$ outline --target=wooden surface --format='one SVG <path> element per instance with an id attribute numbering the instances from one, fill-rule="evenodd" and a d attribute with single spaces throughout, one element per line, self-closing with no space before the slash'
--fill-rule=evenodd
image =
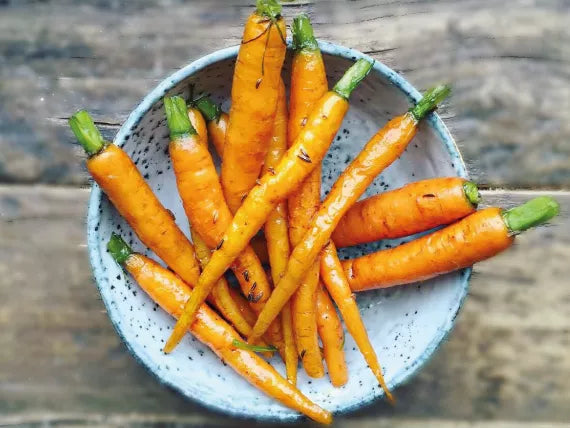
<path id="1" fill-rule="evenodd" d="M 24 186 L 0 186 L 0 368 L 0 424 L 43 423 L 106 425 L 128 425 L 178 423 L 198 426 L 240 423 L 210 412 L 164 388 L 136 362 L 121 343 L 111 325 L 92 279 L 85 245 L 85 220 L 88 190 Z M 570 192 L 559 192 L 556 196 L 562 203 L 563 215 L 555 224 L 526 233 L 519 237 L 514 248 L 476 267 L 469 296 L 450 337 L 423 371 L 407 385 L 397 389 L 399 404 L 394 410 L 381 401 L 348 417 L 339 418 L 338 425 L 402 427 L 485 427 L 570 426 L 570 388 L 570 266 L 567 261 L 570 250 Z M 534 195 L 527 192 L 484 192 L 484 199 L 491 204 L 513 205 Z"/>
<path id="2" fill-rule="evenodd" d="M 460 145 L 473 176 L 481 183 L 491 186 L 568 188 L 570 184 L 570 4 L 567 0 L 431 0 L 361 0 L 357 1 L 284 2 L 284 12 L 288 19 L 303 10 L 312 13 L 317 37 L 361 50 L 399 71 L 421 90 L 439 81 L 449 81 L 456 92 L 441 112 Z M 0 181 L 81 184 L 87 182 L 65 119 L 77 109 L 87 107 L 100 122 L 108 137 L 112 137 L 128 114 L 148 91 L 169 74 L 204 54 L 240 42 L 242 19 L 250 12 L 253 1 L 102 0 L 94 1 L 48 0 L 37 1 L 2 0 L 0 6 Z"/>

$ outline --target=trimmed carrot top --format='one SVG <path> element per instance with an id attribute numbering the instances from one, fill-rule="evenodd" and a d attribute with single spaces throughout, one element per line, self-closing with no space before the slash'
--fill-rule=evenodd
<path id="1" fill-rule="evenodd" d="M 79 143 L 82 145 L 88 156 L 93 156 L 100 152 L 109 143 L 105 141 L 94 123 L 88 112 L 84 110 L 80 110 L 69 119 L 69 124 Z"/>

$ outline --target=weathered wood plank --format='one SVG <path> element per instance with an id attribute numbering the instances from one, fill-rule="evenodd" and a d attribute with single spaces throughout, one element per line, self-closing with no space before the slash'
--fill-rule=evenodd
<path id="1" fill-rule="evenodd" d="M 86 253 L 84 217 L 88 191 L 63 188 L 4 186 L 0 188 L 0 399 L 0 424 L 38 424 L 42 421 L 100 425 L 139 425 L 145 423 L 176 423 L 174 415 L 181 416 L 179 422 L 196 425 L 230 423 L 230 419 L 213 414 L 160 386 L 126 351 L 111 326 L 92 280 Z M 555 224 L 522 235 L 513 249 L 477 266 L 468 298 L 450 338 L 419 376 L 398 390 L 399 404 L 394 410 L 381 402 L 339 421 L 369 426 L 382 416 L 383 426 L 457 426 L 490 428 L 528 426 L 533 422 L 544 421 L 557 426 L 570 420 L 570 360 L 567 355 L 570 342 L 570 269 L 568 255 L 570 248 L 570 193 L 557 193 L 565 212 Z M 483 193 L 488 203 L 509 205 L 531 197 L 531 193 L 495 191 Z M 497 422 L 454 423 L 458 420 L 481 421 L 492 420 Z M 422 418 L 438 419 L 429 425 Z"/>
<path id="2" fill-rule="evenodd" d="M 460 145 L 473 175 L 478 181 L 493 186 L 570 187 L 570 88 L 570 3 L 563 1 L 514 0 L 506 3 L 490 0 L 424 1 L 361 0 L 354 1 L 284 3 L 288 19 L 302 10 L 312 13 L 318 37 L 363 50 L 401 72 L 419 88 L 425 88 L 434 82 L 451 81 L 456 93 L 442 113 Z M 142 97 L 160 80 L 192 59 L 219 48 L 239 43 L 242 19 L 251 11 L 251 1 L 199 1 L 189 2 L 158 0 L 135 2 L 105 0 L 78 6 L 70 0 L 0 3 L 0 182 L 27 182 L 84 183 L 86 178 L 73 147 L 73 141 L 63 119 L 80 107 L 88 107 L 100 121 L 119 125 Z M 107 136 L 112 136 L 118 127 L 106 128 Z"/>

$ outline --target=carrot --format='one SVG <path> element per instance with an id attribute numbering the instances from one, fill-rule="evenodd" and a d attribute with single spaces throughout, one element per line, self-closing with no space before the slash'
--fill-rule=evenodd
<path id="1" fill-rule="evenodd" d="M 406 236 L 431 229 L 438 226 L 451 223 L 472 213 L 476 210 L 480 197 L 476 184 L 458 177 L 444 177 L 424 180 L 408 184 L 401 188 L 380 194 L 358 202 L 343 216 L 332 235 L 333 240 L 337 246 L 344 247 L 385 239 L 392 239 Z"/>
<path id="2" fill-rule="evenodd" d="M 337 180 L 330 192 L 313 218 L 307 232 L 300 243 L 293 249 L 285 274 L 277 285 L 253 328 L 253 335 L 248 339 L 255 339 L 263 335 L 267 328 L 280 311 L 284 304 L 296 290 L 300 281 L 316 259 L 319 253 L 329 240 L 334 229 L 343 215 L 361 195 L 377 174 L 394 161 L 403 151 L 416 132 L 418 121 L 436 106 L 437 102 L 449 93 L 448 87 L 442 86 L 430 90 L 413 110 L 392 120 L 370 140 L 362 151 Z"/>
<path id="3" fill-rule="evenodd" d="M 227 128 L 229 120 L 229 115 L 221 110 L 219 106 L 214 103 L 207 97 L 203 97 L 196 101 L 196 108 L 198 108 L 207 122 L 207 129 L 209 138 L 220 158 L 222 158 Z"/>
<path id="4" fill-rule="evenodd" d="M 202 143 L 188 119 L 185 101 L 179 97 L 165 97 L 164 102 L 171 139 L 169 149 L 178 189 L 186 214 L 193 228 L 210 248 L 216 248 L 220 243 L 225 229 L 231 222 L 232 216 L 226 204 L 213 161 L 206 145 Z M 251 248 L 247 246 L 231 266 L 239 281 L 243 291 L 255 311 L 259 312 L 271 293 L 271 289 L 262 266 Z M 270 332 L 270 342 L 283 352 L 284 345 L 279 323 Z"/>
<path id="5" fill-rule="evenodd" d="M 317 322 L 318 330 L 323 344 L 324 356 L 328 369 L 331 382 L 336 388 L 346 384 L 348 377 L 344 351 L 344 335 L 342 325 L 332 302 L 327 292 L 326 292 L 320 284 L 316 293 L 317 315 L 318 313 Z"/>
<path id="6" fill-rule="evenodd" d="M 187 110 L 189 119 L 192 127 L 195 131 L 198 137 L 199 141 L 202 145 L 207 146 L 208 140 L 208 134 L 206 122 L 200 110 L 193 106 L 189 106 Z"/>
<path id="7" fill-rule="evenodd" d="M 239 335 L 231 327 L 205 304 L 200 306 L 195 322 L 189 327 L 192 334 L 211 349 L 214 353 L 250 383 L 271 397 L 277 400 L 284 405 L 303 413 L 317 422 L 328 424 L 332 423 L 332 415 L 312 402 L 282 377 L 266 362 L 260 357 L 249 350 L 237 348 L 234 344 L 234 340 L 239 340 Z M 187 285 L 177 276 L 154 261 L 141 254 L 134 253 L 118 235 L 113 234 L 108 245 L 109 252 L 114 259 L 129 272 L 147 294 L 168 313 L 175 317 L 179 317 L 183 310 L 184 303 L 189 297 L 191 292 Z"/>
<path id="8" fill-rule="evenodd" d="M 353 292 L 371 289 L 389 287 L 429 279 L 441 274 L 464 268 L 491 257 L 511 246 L 515 235 L 531 227 L 546 222 L 559 213 L 559 207 L 556 201 L 549 197 L 544 196 L 533 199 L 518 207 L 505 211 L 498 208 L 488 208 L 474 213 L 451 225 L 418 239 L 391 249 L 380 251 L 358 258 L 341 262 Z"/>
<path id="9" fill-rule="evenodd" d="M 236 212 L 209 264 L 205 268 L 192 295 L 166 344 L 165 351 L 169 352 L 179 343 L 189 325 L 193 320 L 197 309 L 204 301 L 217 280 L 243 250 L 255 233 L 259 230 L 278 203 L 286 198 L 311 172 L 321 160 L 340 126 L 348 107 L 347 99 L 352 91 L 371 69 L 372 64 L 365 60 L 358 60 L 344 75 L 333 90 L 322 97 L 311 114 L 304 129 L 299 135 L 295 143 L 286 153 L 276 168 L 270 170 L 260 179 L 259 184 L 250 191 L 243 204 Z M 271 322 L 263 325 L 263 331 L 258 337 L 264 333 Z M 280 312 L 284 305 L 280 304 L 277 312 Z M 276 318 L 278 314 L 273 314 L 271 321 Z"/>
<path id="10" fill-rule="evenodd" d="M 281 7 L 276 0 L 257 0 L 257 10 L 247 19 L 233 77 L 229 122 L 225 141 L 221 176 L 225 197 L 230 208 L 234 213 L 259 177 L 270 139 L 276 110 L 281 70 L 286 51 L 285 34 L 285 24 L 281 14 Z"/>
<path id="11" fill-rule="evenodd" d="M 79 111 L 71 117 L 69 122 L 72 130 L 89 157 L 86 163 L 88 171 L 108 197 L 118 211 L 126 220 L 143 243 L 152 250 L 173 270 L 187 283 L 197 283 L 200 272 L 196 259 L 193 246 L 176 224 L 172 215 L 158 200 L 128 155 L 115 145 L 105 142 L 86 111 Z"/>
<path id="12" fill-rule="evenodd" d="M 251 308 L 248 301 L 244 298 L 240 291 L 230 286 L 229 291 L 231 296 L 240 311 L 240 312 L 249 325 L 253 325 L 257 319 L 257 315 L 255 313 Z"/>
<path id="13" fill-rule="evenodd" d="M 287 219 L 287 208 L 285 202 L 280 202 L 270 214 L 265 224 L 265 233 L 273 280 L 275 283 L 280 279 L 280 275 L 285 271 L 290 250 Z M 273 127 L 273 131 L 263 169 L 264 174 L 270 168 L 276 167 L 287 147 L 287 110 L 285 85 L 281 79 L 278 91 L 277 109 Z M 298 358 L 293 330 L 290 305 L 285 305 L 282 312 L 281 320 L 285 349 L 285 359 L 287 378 L 292 384 L 296 384 Z"/>

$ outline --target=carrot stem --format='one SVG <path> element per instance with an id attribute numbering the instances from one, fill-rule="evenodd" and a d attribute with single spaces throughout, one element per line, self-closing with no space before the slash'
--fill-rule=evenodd
<path id="1" fill-rule="evenodd" d="M 451 89 L 449 85 L 438 85 L 428 90 L 414 108 L 410 109 L 411 113 L 418 122 L 423 118 L 429 113 L 437 108 L 438 104 L 442 102 L 451 93 Z"/>
<path id="2" fill-rule="evenodd" d="M 282 8 L 280 4 L 277 0 L 257 0 L 256 5 L 256 14 L 261 16 L 265 16 L 274 20 L 278 19 L 281 15 Z"/>
<path id="3" fill-rule="evenodd" d="M 116 262 L 120 265 L 124 263 L 133 252 L 126 242 L 116 233 L 112 233 L 112 234 L 107 246 L 109 252 Z"/>
<path id="4" fill-rule="evenodd" d="M 305 14 L 301 14 L 293 19 L 292 27 L 291 27 L 293 42 L 293 51 L 307 50 L 311 51 L 318 50 L 318 44 L 315 38 L 309 17 Z"/>
<path id="5" fill-rule="evenodd" d="M 513 234 L 518 234 L 530 228 L 541 224 L 548 221 L 559 213 L 559 203 L 551 197 L 547 196 L 542 196 L 533 199 L 517 207 L 512 208 L 503 212 L 502 217 L 509 230 Z"/>
<path id="6" fill-rule="evenodd" d="M 358 85 L 369 73 L 374 63 L 362 58 L 350 67 L 333 88 L 332 91 L 344 98 L 348 100 L 352 92 Z"/>
<path id="7" fill-rule="evenodd" d="M 84 110 L 80 110 L 73 115 L 69 120 L 69 124 L 78 141 L 89 156 L 93 156 L 102 150 L 107 144 L 98 130 L 88 112 Z"/>
<path id="8" fill-rule="evenodd" d="M 481 200 L 481 196 L 477 186 L 474 182 L 468 181 L 463 184 L 463 186 L 464 194 L 473 207 L 477 207 Z"/>
<path id="9" fill-rule="evenodd" d="M 206 97 L 203 97 L 196 101 L 195 104 L 196 108 L 198 108 L 208 122 L 220 120 L 219 119 L 222 112 L 219 106 L 210 99 Z"/>
<path id="10" fill-rule="evenodd" d="M 197 132 L 190 122 L 188 115 L 188 109 L 185 101 L 182 97 L 176 96 L 171 97 L 165 97 L 163 101 L 166 113 L 167 121 L 170 132 L 170 138 L 173 140 L 185 136 L 198 134 Z"/>

